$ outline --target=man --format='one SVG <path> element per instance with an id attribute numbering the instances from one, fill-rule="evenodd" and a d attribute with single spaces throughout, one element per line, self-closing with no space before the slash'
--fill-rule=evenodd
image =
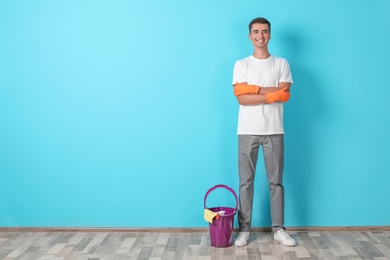
<path id="1" fill-rule="evenodd" d="M 253 45 L 254 50 L 253 55 L 237 61 L 234 66 L 233 83 L 235 95 L 240 105 L 238 121 L 239 159 L 239 209 L 238 213 L 239 235 L 235 242 L 235 246 L 246 246 L 248 242 L 251 226 L 255 174 L 259 148 L 262 147 L 266 171 L 269 183 L 272 226 L 274 234 L 274 239 L 287 246 L 296 246 L 295 240 L 289 236 L 284 227 L 284 188 L 282 184 L 284 163 L 284 139 L 283 116 L 283 102 L 287 102 L 290 97 L 289 91 L 293 80 L 287 59 L 271 56 L 268 50 L 268 44 L 271 38 L 271 24 L 266 18 L 254 18 L 249 25 L 249 38 Z"/>

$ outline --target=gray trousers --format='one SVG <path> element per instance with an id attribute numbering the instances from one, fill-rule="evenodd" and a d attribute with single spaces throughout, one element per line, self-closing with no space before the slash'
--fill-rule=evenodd
<path id="1" fill-rule="evenodd" d="M 284 163 L 284 134 L 277 135 L 238 135 L 239 143 L 239 204 L 238 213 L 239 231 L 250 231 L 251 227 L 254 187 L 254 183 L 259 147 L 262 146 L 263 153 L 267 177 L 269 182 L 272 228 L 274 232 L 284 227 L 284 188 L 282 184 Z"/>

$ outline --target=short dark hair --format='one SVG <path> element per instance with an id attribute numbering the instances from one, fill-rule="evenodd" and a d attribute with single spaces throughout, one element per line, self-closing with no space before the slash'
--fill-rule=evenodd
<path id="1" fill-rule="evenodd" d="M 264 24 L 268 24 L 269 28 L 269 33 L 271 33 L 271 25 L 269 21 L 265 18 L 261 17 L 256 17 L 258 18 L 254 18 L 249 24 L 249 33 L 251 33 L 251 29 L 253 24 L 257 23 Z"/>

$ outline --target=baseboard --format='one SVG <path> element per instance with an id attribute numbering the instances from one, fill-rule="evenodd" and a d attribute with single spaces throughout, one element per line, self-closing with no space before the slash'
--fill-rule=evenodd
<path id="1" fill-rule="evenodd" d="M 204 233 L 210 230 L 207 228 L 162 228 L 95 228 L 66 227 L 0 227 L 0 232 L 128 232 L 167 233 Z M 368 231 L 390 231 L 390 226 L 315 226 L 301 227 L 295 226 L 297 227 L 286 227 L 287 231 L 308 232 L 314 232 L 319 231 L 325 232 L 348 231 L 359 231 L 363 232 Z M 255 227 L 250 231 L 255 232 L 271 232 L 271 228 L 267 227 Z M 233 231 L 238 231 L 238 228 Z"/>

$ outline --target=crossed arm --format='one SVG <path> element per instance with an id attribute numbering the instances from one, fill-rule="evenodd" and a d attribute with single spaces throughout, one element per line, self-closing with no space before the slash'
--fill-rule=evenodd
<path id="1" fill-rule="evenodd" d="M 234 93 L 240 105 L 254 105 L 270 103 L 277 102 L 287 102 L 290 97 L 290 91 L 291 83 L 287 82 L 280 82 L 277 87 L 261 87 L 253 85 L 249 85 L 245 83 L 238 83 L 234 84 Z"/>

